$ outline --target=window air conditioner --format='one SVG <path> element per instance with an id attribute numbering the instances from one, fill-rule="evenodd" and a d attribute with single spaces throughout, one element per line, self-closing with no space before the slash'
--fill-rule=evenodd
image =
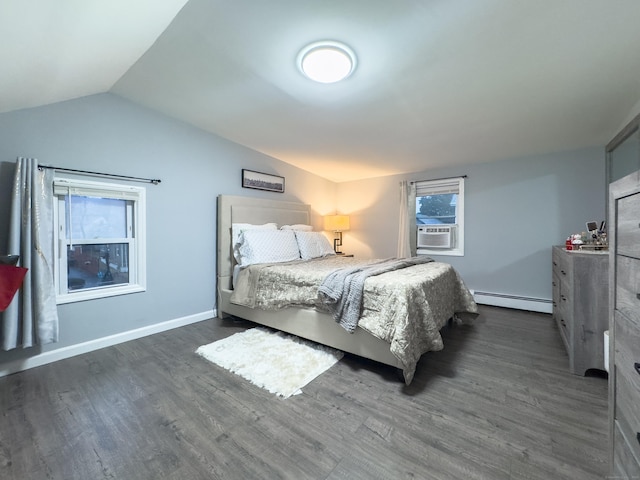
<path id="1" fill-rule="evenodd" d="M 443 248 L 450 249 L 454 247 L 454 239 L 455 225 L 428 225 L 423 226 L 419 226 L 417 233 L 417 248 Z"/>

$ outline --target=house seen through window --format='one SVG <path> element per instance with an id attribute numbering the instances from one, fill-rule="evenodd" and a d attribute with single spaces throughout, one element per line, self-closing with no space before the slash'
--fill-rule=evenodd
<path id="1" fill-rule="evenodd" d="M 135 292 L 145 290 L 145 189 L 140 187 L 63 179 L 58 179 L 54 182 L 56 237 L 55 247 L 57 260 L 56 276 L 57 302 L 63 303 Z"/>
<path id="2" fill-rule="evenodd" d="M 416 218 L 417 252 L 423 254 L 464 255 L 464 176 L 448 179 L 416 182 Z"/>

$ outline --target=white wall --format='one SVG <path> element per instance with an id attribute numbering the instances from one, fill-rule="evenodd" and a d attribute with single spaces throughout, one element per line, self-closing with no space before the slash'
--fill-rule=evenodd
<path id="1" fill-rule="evenodd" d="M 400 180 L 423 180 L 468 174 L 465 184 L 465 204 L 466 232 L 464 257 L 443 256 L 433 257 L 452 264 L 458 269 L 470 288 L 487 292 L 546 299 L 551 299 L 551 246 L 562 243 L 570 233 L 585 231 L 585 221 L 605 219 L 605 164 L 604 149 L 599 147 L 589 149 L 422 172 L 338 184 L 337 209 L 352 216 L 352 230 L 344 234 L 344 251 L 367 257 L 395 257 L 397 246 L 399 184 Z"/>

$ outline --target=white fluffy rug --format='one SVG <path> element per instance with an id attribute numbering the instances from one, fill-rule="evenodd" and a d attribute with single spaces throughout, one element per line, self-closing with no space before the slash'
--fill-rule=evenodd
<path id="1" fill-rule="evenodd" d="M 257 327 L 230 336 L 226 338 L 198 348 L 195 352 L 210 361 L 248 380 L 252 383 L 284 398 L 301 393 L 301 388 L 339 361 L 343 357 L 343 352 L 286 334 Z"/>

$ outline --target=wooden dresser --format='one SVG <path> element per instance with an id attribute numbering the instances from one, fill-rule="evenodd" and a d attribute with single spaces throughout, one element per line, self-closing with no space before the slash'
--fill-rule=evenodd
<path id="1" fill-rule="evenodd" d="M 636 172 L 611 184 L 609 197 L 610 273 L 610 311 L 609 322 L 610 350 L 609 401 L 611 473 L 613 478 L 627 479 L 640 478 L 640 172 Z"/>
<path id="2" fill-rule="evenodd" d="M 569 356 L 569 369 L 572 374 L 583 375 L 590 369 L 604 370 L 604 351 L 603 336 L 608 327 L 608 281 L 609 255 L 605 252 L 590 252 L 566 251 L 564 247 L 556 246 L 552 249 L 553 318 L 556 322 Z"/>

